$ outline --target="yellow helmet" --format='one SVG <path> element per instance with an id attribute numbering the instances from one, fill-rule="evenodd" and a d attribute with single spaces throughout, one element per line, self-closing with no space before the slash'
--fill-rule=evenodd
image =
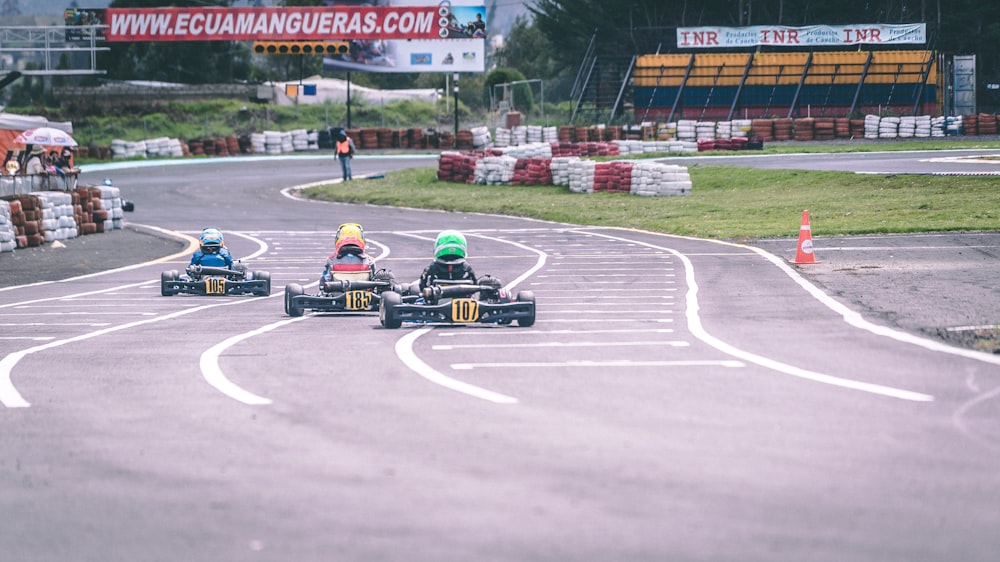
<path id="1" fill-rule="evenodd" d="M 363 253 L 366 248 L 366 241 L 363 227 L 357 223 L 343 223 L 338 229 L 335 241 L 335 250 L 338 256 L 346 253 Z"/>

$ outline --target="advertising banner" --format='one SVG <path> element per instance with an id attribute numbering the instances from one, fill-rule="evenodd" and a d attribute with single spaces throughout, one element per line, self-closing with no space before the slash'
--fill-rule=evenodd
<path id="1" fill-rule="evenodd" d="M 485 71 L 486 11 L 480 0 L 447 0 L 431 5 L 424 0 L 337 1 L 331 5 L 318 7 L 218 7 L 108 8 L 102 16 L 107 27 L 102 38 L 110 42 L 163 41 L 351 41 L 350 53 L 326 58 L 324 64 L 331 67 L 376 72 L 481 72 Z"/>
<path id="2" fill-rule="evenodd" d="M 820 46 L 845 46 L 863 44 L 883 45 L 898 44 L 926 44 L 926 23 L 912 24 L 876 24 L 822 25 L 795 27 L 777 26 L 718 27 L 710 26 L 677 28 L 677 48 L 727 48 L 769 46 L 803 47 Z"/>

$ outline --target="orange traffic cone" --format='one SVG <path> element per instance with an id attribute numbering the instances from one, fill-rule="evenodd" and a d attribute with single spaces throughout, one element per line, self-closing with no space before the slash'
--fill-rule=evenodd
<path id="1" fill-rule="evenodd" d="M 795 260 L 791 263 L 798 264 L 811 264 L 816 263 L 812 241 L 808 210 L 803 211 Z"/>

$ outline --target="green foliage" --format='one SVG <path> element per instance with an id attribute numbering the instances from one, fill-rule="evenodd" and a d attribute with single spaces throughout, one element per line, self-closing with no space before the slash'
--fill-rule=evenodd
<path id="1" fill-rule="evenodd" d="M 498 85 L 525 81 L 524 75 L 516 69 L 498 68 L 488 74 L 485 81 L 486 93 L 497 99 L 506 99 L 510 102 L 510 106 L 521 112 L 530 113 L 534 108 L 535 102 L 530 86 L 526 83 L 517 84 L 510 86 L 497 88 Z"/>
<path id="2" fill-rule="evenodd" d="M 341 103 L 334 103 L 288 106 L 253 104 L 238 100 L 206 100 L 191 102 L 168 102 L 139 106 L 120 106 L 115 112 L 101 112 L 83 116 L 64 114 L 58 107 L 31 104 L 7 107 L 8 113 L 42 115 L 54 121 L 73 121 L 74 137 L 82 144 L 109 145 L 112 139 L 136 141 L 165 136 L 187 140 L 246 134 L 268 130 L 285 131 L 303 128 L 311 130 L 347 125 L 347 106 Z M 448 128 L 453 122 L 453 113 L 445 110 L 443 104 L 413 100 L 396 101 L 383 104 L 357 99 L 351 105 L 351 127 L 438 128 L 444 123 Z M 464 120 L 469 117 L 468 107 L 462 106 Z"/>

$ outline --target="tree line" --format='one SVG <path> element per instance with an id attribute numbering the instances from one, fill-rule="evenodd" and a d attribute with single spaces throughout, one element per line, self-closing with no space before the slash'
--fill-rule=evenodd
<path id="1" fill-rule="evenodd" d="M 546 100 L 566 99 L 585 52 L 592 41 L 599 57 L 629 57 L 641 54 L 678 52 L 676 34 L 677 27 L 712 26 L 927 23 L 929 49 L 949 54 L 976 54 L 979 85 L 1000 82 L 1000 2 L 975 0 L 668 0 L 533 0 L 528 6 L 530 16 L 517 18 L 502 47 L 491 53 L 487 72 L 502 70 L 504 79 L 521 77 L 545 80 Z M 323 70 L 321 57 L 273 56 L 254 59 L 248 45 L 235 42 L 136 43 L 112 44 L 109 52 L 100 54 L 99 65 L 107 70 L 106 78 L 122 80 L 155 80 L 198 84 L 234 80 L 257 81 L 294 79 L 303 73 L 345 78 L 345 72 Z M 441 88 L 445 86 L 444 74 L 378 73 L 354 73 L 350 76 L 357 84 L 380 88 Z M 237 0 L 113 0 L 110 7 L 211 6 L 233 6 Z M 488 18 L 513 0 L 483 0 Z M 283 0 L 284 6 L 327 5 L 327 0 Z M 466 87 L 491 84 L 489 77 L 468 77 Z"/>

